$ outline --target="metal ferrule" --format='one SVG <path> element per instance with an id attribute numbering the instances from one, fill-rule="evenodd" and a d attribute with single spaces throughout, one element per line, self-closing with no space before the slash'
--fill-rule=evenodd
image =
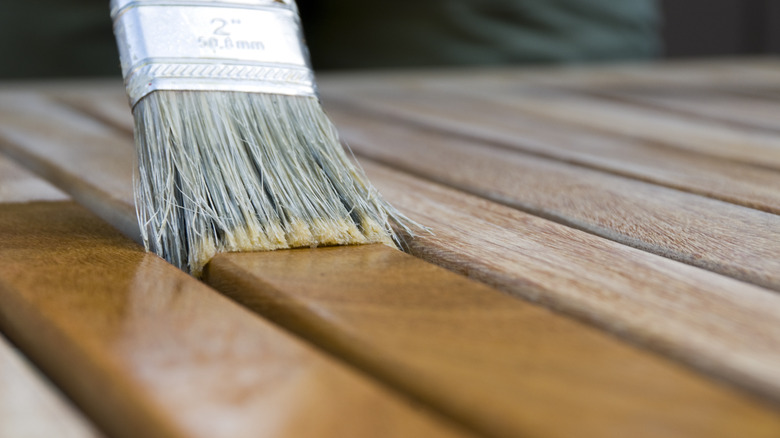
<path id="1" fill-rule="evenodd" d="M 316 96 L 316 88 L 307 50 L 304 44 L 296 5 L 293 0 L 232 0 L 228 1 L 178 0 L 111 0 L 111 11 L 125 85 L 132 106 L 149 93 L 160 90 L 231 91 L 269 93 L 302 96 Z"/>

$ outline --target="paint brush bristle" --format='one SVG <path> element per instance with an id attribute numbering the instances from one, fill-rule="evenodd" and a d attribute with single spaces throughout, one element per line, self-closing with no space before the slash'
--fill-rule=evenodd
<path id="1" fill-rule="evenodd" d="M 178 266 L 198 275 L 206 262 L 217 253 L 331 245 L 374 243 L 392 244 L 394 236 L 392 224 L 406 224 L 403 216 L 381 198 L 342 148 L 335 129 L 323 112 L 317 98 L 234 92 L 155 91 L 139 102 L 134 109 L 139 170 L 136 180 L 137 210 L 143 236 L 148 248 Z"/>
<path id="2" fill-rule="evenodd" d="M 139 171 L 135 183 L 137 212 L 146 248 L 197 276 L 215 253 L 365 243 L 392 243 L 396 236 L 392 228 L 411 223 L 381 198 L 341 147 L 336 131 L 320 107 L 294 0 L 112 0 L 111 7 L 125 84 L 133 111 Z"/>

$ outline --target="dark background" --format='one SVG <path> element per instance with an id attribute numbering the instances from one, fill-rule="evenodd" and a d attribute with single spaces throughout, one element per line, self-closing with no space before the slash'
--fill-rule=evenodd
<path id="1" fill-rule="evenodd" d="M 665 56 L 674 58 L 706 56 L 780 54 L 780 0 L 661 0 L 664 19 L 662 34 L 665 45 Z"/>
<path id="2" fill-rule="evenodd" d="M 65 76 L 115 76 L 120 74 L 116 45 L 113 38 L 106 0 L 0 0 L 0 78 L 21 78 Z M 780 54 L 780 0 L 657 0 L 661 11 L 661 26 L 659 31 L 662 42 L 661 57 L 674 58 L 774 55 Z M 328 0 L 298 0 L 302 15 L 317 16 L 328 4 Z M 585 5 L 590 0 L 581 0 Z M 63 34 L 69 37 L 63 41 Z"/>

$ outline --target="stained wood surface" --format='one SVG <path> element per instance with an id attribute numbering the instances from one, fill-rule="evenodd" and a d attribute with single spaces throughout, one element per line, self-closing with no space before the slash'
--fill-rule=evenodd
<path id="1" fill-rule="evenodd" d="M 0 437 L 47 438 L 55 437 L 70 438 L 98 438 L 102 436 L 88 420 L 55 388 L 0 334 L 0 390 Z"/>
<path id="2" fill-rule="evenodd" d="M 368 247 L 219 256 L 209 267 L 209 280 L 234 298 L 399 389 L 490 436 L 565 436 L 587 434 L 624 436 L 626 432 L 694 436 L 730 435 L 745 430 L 755 434 L 777 434 L 777 414 L 743 395 L 702 378 L 670 362 L 627 345 L 593 329 L 388 250 Z M 648 292 L 639 298 L 650 300 L 651 289 L 670 282 L 674 292 L 694 291 L 691 307 L 711 305 L 710 298 L 685 278 L 704 282 L 703 289 L 716 285 L 715 297 L 725 289 L 746 290 L 748 299 L 773 294 L 682 265 L 545 221 L 520 214 L 518 223 L 528 222 L 556 237 L 548 245 L 545 239 L 506 234 L 519 241 L 515 247 L 525 253 L 531 247 L 543 262 L 549 256 L 553 262 L 532 264 L 536 278 L 514 267 L 506 272 L 483 270 L 537 295 L 550 295 L 549 304 L 565 293 L 590 293 L 604 286 L 612 295 L 629 294 L 636 285 Z M 77 179 L 78 183 L 62 183 L 71 191 L 95 191 L 99 199 L 124 198 L 110 192 L 124 175 L 112 171 L 116 163 L 131 161 L 130 138 L 121 132 L 96 130 L 73 119 L 49 117 L 47 111 L 66 111 L 60 94 L 54 102 L 38 95 L 22 99 L 40 103 L 15 106 L 29 109 L 0 130 L 6 150 L 61 180 Z M 763 353 L 764 344 L 740 353 L 747 362 L 759 361 L 758 368 L 714 357 L 732 345 L 717 338 L 725 329 L 708 337 L 706 311 L 702 310 L 675 321 L 678 329 L 691 331 L 694 342 L 683 342 L 666 330 L 659 332 L 634 324 L 628 337 L 740 385 L 771 396 L 775 390 L 755 389 L 768 378 L 762 364 L 772 365 L 776 359 Z M 449 226 L 461 229 L 460 237 L 451 242 L 464 248 L 454 257 L 470 263 L 473 257 L 487 256 L 485 262 L 494 265 L 501 261 L 492 245 L 480 256 L 473 244 L 464 244 L 464 231 L 482 218 L 479 229 L 486 230 L 481 245 L 495 238 L 486 231 L 513 227 L 484 221 L 478 211 L 504 208 L 488 202 L 475 208 L 470 197 L 457 192 L 437 194 L 439 187 L 366 163 L 369 173 L 395 203 L 427 220 L 423 212 L 439 209 L 461 211 L 464 217 L 443 215 L 440 220 L 455 219 Z M 602 264 L 616 264 L 650 280 L 637 284 L 611 270 L 579 284 L 571 271 L 557 281 L 542 280 L 571 265 L 570 250 L 599 258 L 581 267 L 600 270 Z M 450 260 L 436 237 L 425 237 L 413 244 L 416 252 L 458 270 L 466 270 Z M 46 118 L 54 133 L 59 125 L 75 141 L 63 143 L 62 135 L 39 133 L 24 121 L 33 117 Z M 671 293 L 640 317 L 645 322 L 657 320 L 675 303 Z M 738 321 L 757 316 L 772 326 L 776 323 L 752 306 L 737 308 Z M 88 150 L 92 160 L 116 161 L 89 169 L 78 156 Z M 559 307 L 582 317 L 583 298 L 575 296 L 574 305 Z M 613 308 L 603 314 L 597 302 L 585 302 L 593 315 L 612 317 Z M 70 152 L 51 159 L 46 147 L 66 147 Z M 737 341 L 756 333 L 734 324 Z M 696 355 L 679 353 L 692 345 Z M 484 267 L 474 262 L 470 275 Z M 443 224 L 432 221 L 438 236 Z M 354 269 L 365 273 L 357 283 Z M 774 346 L 775 336 L 770 332 L 768 345 Z M 733 303 L 715 300 L 714 307 Z M 537 280 L 543 287 L 528 288 Z M 633 262 L 618 264 L 624 256 Z M 414 198 L 415 192 L 431 195 Z"/>
<path id="3" fill-rule="evenodd" d="M 46 438 L 56 436 L 67 438 L 95 438 L 103 436 L 87 418 L 44 376 L 14 347 L 9 343 L 0 330 L 0 437 Z M 43 201 L 63 201 L 68 199 L 66 194 L 8 159 L 0 155 L 0 210 L 8 203 Z M 0 300 L 0 308 L 4 304 Z"/>
<path id="4" fill-rule="evenodd" d="M 469 435 L 456 426 L 244 310 L 201 283 L 150 254 L 81 207 L 68 201 L 0 204 L 0 328 L 88 413 L 112 437 L 314 437 L 417 436 L 462 437 Z M 19 414 L 10 422 L 0 422 L 0 431 L 11 430 L 9 437 L 20 437 L 14 422 L 35 419 L 37 427 L 46 428 L 47 411 L 32 411 L 24 396 L 36 397 L 35 387 L 16 379 L 0 392 L 0 406 L 11 402 Z M 60 431 L 45 436 L 81 436 L 62 419 L 62 424 L 47 425 Z M 7 377 L 3 366 L 0 381 Z"/>
<path id="5" fill-rule="evenodd" d="M 739 278 L 772 287 L 775 248 L 751 227 L 775 227 L 773 170 L 691 148 L 662 146 L 628 135 L 616 135 L 537 114 L 525 124 L 537 136 L 548 127 L 559 136 L 536 142 L 529 151 L 513 140 L 512 113 L 505 104 L 504 131 L 489 123 L 497 98 L 475 96 L 478 87 L 460 94 L 483 104 L 472 109 L 471 119 L 447 99 L 417 112 L 411 110 L 427 101 L 409 97 L 428 90 L 413 74 L 396 83 L 384 81 L 373 89 L 371 76 L 354 83 L 358 92 L 350 97 L 325 89 L 326 98 L 338 95 L 336 118 L 355 149 L 392 166 L 478 194 L 474 197 L 364 160 L 366 171 L 387 198 L 436 232 L 411 241 L 413 253 L 521 297 L 539 301 L 717 378 L 778 401 L 780 306 L 777 293 L 670 260 L 676 257 Z M 777 411 L 659 357 L 632 347 L 589 327 L 411 260 L 407 256 L 369 247 L 220 256 L 209 267 L 209 280 L 236 299 L 394 387 L 485 434 L 496 436 L 625 435 L 628 430 L 649 435 L 777 434 Z M 89 93 L 70 93 L 55 88 L 6 92 L 0 100 L 0 121 L 4 150 L 82 198 L 90 198 L 105 219 L 129 224 L 127 206 L 118 208 L 128 193 L 114 187 L 124 177 L 110 164 L 89 169 L 78 156 L 88 150 L 91 160 L 130 161 L 129 118 L 105 108 L 122 104 L 109 86 L 99 104 L 90 105 Z M 597 149 L 602 139 L 616 138 L 608 150 L 639 149 L 640 157 L 656 159 L 645 167 L 640 159 L 611 159 Z M 517 202 L 518 187 L 532 186 L 530 192 L 566 214 L 556 215 Z M 622 242 L 664 255 L 654 255 L 599 237 L 571 211 L 596 222 L 602 235 L 620 241 L 624 235 L 644 237 Z M 580 137 L 571 133 L 591 133 L 591 152 L 580 153 L 566 143 Z M 348 268 L 366 271 L 360 263 L 383 267 L 358 283 Z M 663 167 L 669 152 L 689 160 L 677 167 Z M 458 83 L 458 74 L 445 75 L 439 91 Z M 707 193 L 704 189 L 718 179 L 721 171 L 729 182 Z M 51 120 L 47 134 L 25 119 Z M 489 182 L 476 189 L 468 185 L 487 173 Z M 770 187 L 753 198 L 746 196 L 762 184 Z M 727 188 L 742 177 L 749 181 L 733 190 Z M 684 179 L 687 168 L 700 188 Z M 716 212 L 725 223 L 706 217 Z M 575 206 L 581 196 L 591 204 Z M 766 264 L 753 269 L 752 259 Z M 511 179 L 522 171 L 530 177 Z M 644 171 L 654 178 L 636 177 Z M 436 73 L 424 80 L 436 82 Z"/>
<path id="6" fill-rule="evenodd" d="M 207 268 L 206 281 L 227 295 L 400 388 L 435 405 L 490 436 L 658 436 L 704 436 L 740 434 L 749 427 L 754 434 L 779 433 L 777 417 L 765 424 L 766 418 L 742 422 L 757 414 L 736 400 L 662 360 L 647 355 L 572 321 L 467 281 L 447 271 L 380 245 L 248 254 L 229 254 L 216 257 Z"/>
<path id="7" fill-rule="evenodd" d="M 0 332 L 0 437 L 50 438 L 54 436 L 66 438 L 96 438 L 103 435 L 43 376 L 29 362 L 16 348 L 12 346 Z M 41 201 L 61 201 L 67 199 L 67 195 L 14 163 L 0 156 L 0 209 L 3 203 Z"/>

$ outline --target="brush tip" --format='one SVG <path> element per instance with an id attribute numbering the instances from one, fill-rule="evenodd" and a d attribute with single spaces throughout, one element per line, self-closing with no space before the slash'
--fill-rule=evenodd
<path id="1" fill-rule="evenodd" d="M 182 268 L 198 276 L 209 259 L 219 252 L 271 250 L 286 248 L 379 243 L 392 244 L 396 237 L 391 227 L 400 225 L 408 231 L 411 222 L 381 198 L 344 151 L 333 126 L 323 112 L 317 98 L 231 92 L 156 91 L 140 101 L 134 108 L 139 176 L 136 180 L 137 209 L 147 247 Z"/>

